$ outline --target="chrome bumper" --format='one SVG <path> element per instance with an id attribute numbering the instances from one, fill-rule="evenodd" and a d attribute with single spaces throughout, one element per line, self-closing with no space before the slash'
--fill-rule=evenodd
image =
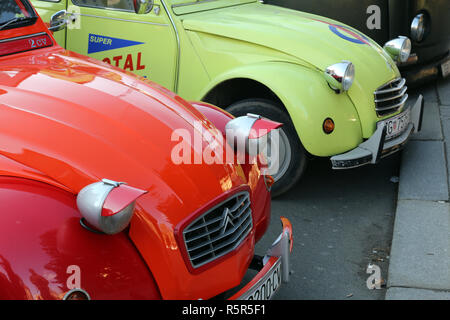
<path id="1" fill-rule="evenodd" d="M 369 164 L 376 164 L 379 160 L 400 150 L 406 144 L 412 133 L 418 133 L 421 129 L 422 117 L 424 104 L 424 100 L 421 94 L 411 109 L 411 121 L 405 131 L 397 137 L 387 141 L 385 140 L 386 134 L 386 128 L 384 124 L 379 126 L 373 135 L 367 140 L 354 149 L 348 152 L 334 156 L 331 159 L 333 169 L 349 169 Z"/>
<path id="2" fill-rule="evenodd" d="M 268 250 L 265 256 L 255 260 L 255 261 L 258 266 L 255 268 L 249 267 L 252 269 L 259 270 L 256 276 L 238 292 L 231 297 L 230 300 L 247 300 L 249 292 L 251 292 L 253 288 L 257 287 L 265 280 L 265 276 L 270 273 L 277 264 L 281 263 L 281 279 L 283 283 L 289 283 L 289 276 L 291 272 L 290 265 L 290 258 L 293 248 L 293 230 L 290 222 L 286 217 L 281 217 L 282 227 L 282 232 Z"/>

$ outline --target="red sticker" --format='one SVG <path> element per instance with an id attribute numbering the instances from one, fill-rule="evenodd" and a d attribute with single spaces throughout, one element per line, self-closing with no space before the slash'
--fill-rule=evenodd
<path id="1" fill-rule="evenodd" d="M 41 34 L 43 35 L 38 35 L 25 38 L 16 39 L 12 39 L 1 43 L 0 50 L 0 56 L 23 52 L 42 48 L 52 46 L 53 42 L 48 34 Z"/>

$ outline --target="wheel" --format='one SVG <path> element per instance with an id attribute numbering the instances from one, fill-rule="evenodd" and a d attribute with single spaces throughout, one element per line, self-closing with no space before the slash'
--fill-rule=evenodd
<path id="1" fill-rule="evenodd" d="M 256 114 L 274 121 L 283 123 L 283 127 L 280 129 L 279 148 L 279 170 L 273 176 L 275 182 L 272 188 L 272 196 L 277 197 L 291 189 L 300 179 L 306 169 L 307 161 L 307 154 L 298 136 L 290 117 L 283 107 L 277 103 L 269 100 L 259 99 L 250 99 L 237 102 L 225 109 L 236 117 L 247 115 L 249 113 Z"/>

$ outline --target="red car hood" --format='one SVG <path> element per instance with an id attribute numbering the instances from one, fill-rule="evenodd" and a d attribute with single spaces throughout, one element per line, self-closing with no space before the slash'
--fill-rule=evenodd
<path id="1" fill-rule="evenodd" d="M 175 211 L 174 223 L 188 210 L 195 210 L 202 204 L 210 201 L 234 186 L 244 183 L 237 174 L 238 167 L 221 165 L 175 165 L 171 159 L 172 148 L 179 142 L 171 142 L 171 135 L 175 129 L 184 129 L 194 135 L 194 121 L 201 121 L 204 129 L 213 128 L 203 115 L 179 97 L 153 83 L 142 81 L 100 63 L 63 50 L 50 50 L 38 55 L 24 55 L 19 58 L 0 61 L 0 118 L 1 134 L 0 153 L 9 158 L 38 170 L 76 193 L 86 185 L 104 178 L 125 182 L 132 186 L 157 193 L 162 206 L 169 196 L 172 208 L 185 209 Z M 194 155 L 193 142 L 191 146 Z"/>

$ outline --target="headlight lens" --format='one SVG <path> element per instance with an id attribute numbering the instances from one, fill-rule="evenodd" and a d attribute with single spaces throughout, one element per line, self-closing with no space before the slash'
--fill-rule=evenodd
<path id="1" fill-rule="evenodd" d="M 407 61 L 409 58 L 411 51 L 411 42 L 409 38 L 402 36 L 399 37 L 386 43 L 384 46 L 385 51 L 389 54 L 394 61 L 403 63 Z"/>
<path id="2" fill-rule="evenodd" d="M 355 74 L 355 69 L 353 64 L 349 62 L 345 72 L 343 84 L 343 89 L 344 91 L 348 91 L 352 85 L 354 80 Z"/>
<path id="3" fill-rule="evenodd" d="M 409 39 L 405 37 L 405 40 L 402 46 L 400 53 L 400 62 L 404 63 L 405 62 L 409 59 L 411 52 L 412 47 L 410 39 Z"/>
<path id="4" fill-rule="evenodd" d="M 416 16 L 413 20 L 411 26 L 411 37 L 414 41 L 419 42 L 423 40 L 425 32 L 425 15 L 422 13 Z"/>
<path id="5" fill-rule="evenodd" d="M 90 296 L 85 290 L 79 289 L 73 289 L 69 291 L 64 295 L 63 300 L 91 300 Z"/>
<path id="6" fill-rule="evenodd" d="M 324 74 L 327 81 L 330 86 L 333 90 L 348 91 L 351 87 L 354 81 L 355 75 L 355 70 L 354 66 L 351 62 L 347 61 L 343 61 L 341 62 L 330 66 L 325 70 Z"/>

